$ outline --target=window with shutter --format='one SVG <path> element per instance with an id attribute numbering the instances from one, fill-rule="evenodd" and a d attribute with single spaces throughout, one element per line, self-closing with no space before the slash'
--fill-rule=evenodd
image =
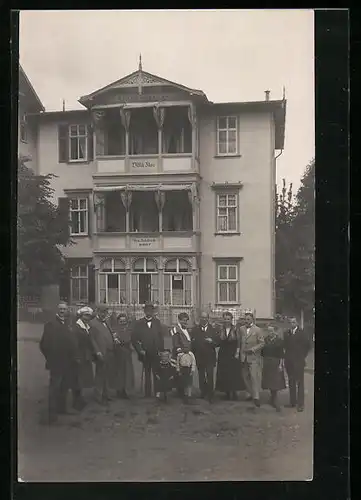
<path id="1" fill-rule="evenodd" d="M 68 126 L 63 124 L 58 126 L 58 159 L 59 163 L 67 163 L 69 159 L 68 140 Z"/>
<path id="2" fill-rule="evenodd" d="M 88 198 L 70 198 L 70 208 L 71 230 L 71 235 L 88 235 L 88 225 L 89 221 L 88 206 Z"/>
<path id="3" fill-rule="evenodd" d="M 80 265 L 72 265 L 71 270 L 71 302 L 74 303 L 82 302 L 87 303 L 88 301 L 88 267 L 85 263 Z"/>

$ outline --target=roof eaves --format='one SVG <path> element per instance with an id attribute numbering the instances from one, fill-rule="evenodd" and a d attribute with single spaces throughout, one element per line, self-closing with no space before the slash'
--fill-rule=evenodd
<path id="1" fill-rule="evenodd" d="M 40 108 L 44 113 L 45 109 L 39 97 L 30 81 L 20 63 L 19 64 L 19 68 L 21 73 L 25 79 L 26 82 L 29 87 L 30 91 L 32 92 L 34 96 L 37 101 Z"/>

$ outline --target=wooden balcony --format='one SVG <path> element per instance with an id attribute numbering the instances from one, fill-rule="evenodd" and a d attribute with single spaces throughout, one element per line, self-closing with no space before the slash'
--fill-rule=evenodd
<path id="1" fill-rule="evenodd" d="M 140 175 L 156 173 L 182 173 L 195 172 L 198 168 L 198 164 L 194 159 L 191 153 L 187 154 L 174 154 L 152 155 L 115 156 L 98 156 L 95 161 L 96 165 L 95 176 L 130 173 L 131 174 Z"/>
<path id="2" fill-rule="evenodd" d="M 157 253 L 162 252 L 170 253 L 189 252 L 199 252 L 200 248 L 199 234 L 195 231 L 189 231 L 185 232 L 177 231 L 172 232 L 153 233 L 141 233 L 99 232 L 94 235 L 93 242 L 93 249 L 95 253 L 134 252 L 153 252 Z"/>

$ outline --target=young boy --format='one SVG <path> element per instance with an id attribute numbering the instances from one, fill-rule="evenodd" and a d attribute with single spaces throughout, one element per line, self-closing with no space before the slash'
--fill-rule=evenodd
<path id="1" fill-rule="evenodd" d="M 159 391 L 163 395 L 164 401 L 167 401 L 167 394 L 172 388 L 174 384 L 175 367 L 171 358 L 171 353 L 168 349 L 164 351 L 161 351 L 158 355 L 158 363 L 155 374 Z"/>
<path id="2" fill-rule="evenodd" d="M 191 397 L 192 393 L 193 375 L 195 371 L 196 366 L 196 362 L 194 354 L 189 350 L 189 347 L 183 347 L 182 352 L 179 352 L 177 356 L 177 370 L 179 379 L 180 387 L 181 388 L 185 404 L 189 403 L 189 398 Z"/>

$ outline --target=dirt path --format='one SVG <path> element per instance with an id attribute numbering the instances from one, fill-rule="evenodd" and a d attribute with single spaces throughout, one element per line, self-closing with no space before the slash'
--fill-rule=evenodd
<path id="1" fill-rule="evenodd" d="M 83 413 L 65 416 L 53 427 L 39 426 L 39 418 L 45 406 L 47 386 L 47 376 L 37 343 L 33 340 L 20 340 L 18 344 L 19 374 L 19 476 L 25 481 L 162 481 L 243 480 L 303 480 L 312 478 L 312 443 L 313 379 L 312 374 L 306 374 L 306 411 L 301 414 L 285 408 L 280 415 L 265 403 L 258 411 L 251 410 L 248 403 L 217 400 L 213 405 L 197 400 L 188 409 L 173 397 L 167 405 L 160 405 L 136 395 L 131 402 L 114 401 L 107 410 L 90 403 Z M 21 337 L 36 338 L 26 332 Z M 283 393 L 282 402 L 287 402 L 287 394 Z M 31 327 L 38 336 L 39 327 Z M 139 379 L 139 366 L 137 362 L 137 375 Z"/>

